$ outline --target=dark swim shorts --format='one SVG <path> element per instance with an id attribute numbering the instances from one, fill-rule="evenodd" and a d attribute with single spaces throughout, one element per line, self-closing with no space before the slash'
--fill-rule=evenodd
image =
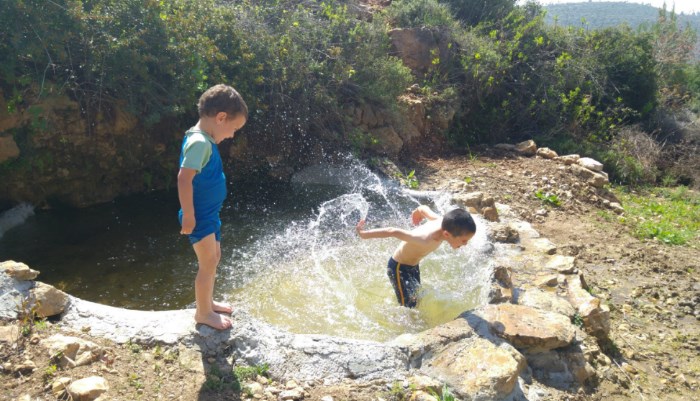
<path id="1" fill-rule="evenodd" d="M 418 299 L 418 292 L 420 285 L 420 274 L 419 265 L 411 266 L 398 263 L 393 257 L 388 260 L 387 274 L 394 289 L 398 301 L 400 305 L 412 308 L 416 307 Z"/>

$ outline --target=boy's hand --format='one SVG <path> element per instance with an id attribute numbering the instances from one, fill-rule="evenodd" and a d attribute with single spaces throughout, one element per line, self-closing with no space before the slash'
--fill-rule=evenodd
<path id="1" fill-rule="evenodd" d="M 365 223 L 365 219 L 361 219 L 358 223 L 356 227 L 356 231 L 360 237 L 364 239 L 365 238 L 364 227 Z"/>
<path id="2" fill-rule="evenodd" d="M 420 206 L 412 211 L 411 216 L 412 221 L 413 225 L 417 225 L 423 220 L 424 216 L 422 212 Z"/>
<path id="3" fill-rule="evenodd" d="M 193 214 L 183 214 L 182 221 L 182 225 L 181 229 L 180 234 L 186 235 L 191 234 L 196 224 L 196 222 L 195 218 Z"/>

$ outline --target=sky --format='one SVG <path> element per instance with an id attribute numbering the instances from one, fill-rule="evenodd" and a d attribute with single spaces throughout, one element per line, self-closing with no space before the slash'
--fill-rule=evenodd
<path id="1" fill-rule="evenodd" d="M 700 0 L 666 0 L 667 8 L 670 11 L 675 2 L 675 11 L 677 14 L 683 12 L 687 14 L 696 12 L 700 12 Z M 663 6 L 664 0 L 641 0 L 637 1 L 633 0 L 616 0 L 631 3 L 645 4 L 660 8 Z M 551 4 L 574 3 L 586 2 L 589 0 L 538 0 L 539 3 L 544 5 Z M 597 2 L 599 0 L 592 0 Z"/>

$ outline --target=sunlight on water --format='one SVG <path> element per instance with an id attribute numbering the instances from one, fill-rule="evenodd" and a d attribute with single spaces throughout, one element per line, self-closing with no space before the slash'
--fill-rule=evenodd
<path id="1" fill-rule="evenodd" d="M 222 262 L 222 274 L 241 275 L 238 266 L 244 266 L 249 275 L 231 294 L 236 307 L 247 309 L 253 314 L 273 324 L 298 333 L 316 333 L 384 341 L 406 332 L 417 332 L 451 320 L 461 313 L 481 304 L 483 285 L 490 274 L 487 241 L 483 222 L 477 218 L 477 234 L 467 247 L 455 251 L 445 244 L 421 263 L 422 292 L 419 307 L 413 310 L 399 306 L 386 274 L 386 262 L 400 241 L 393 239 L 361 240 L 354 231 L 359 218 L 367 217 L 369 227 L 394 226 L 410 229 L 410 212 L 420 203 L 397 187 L 383 183 L 370 171 L 355 165 L 351 175 L 344 168 L 340 181 L 350 192 L 322 203 L 314 216 L 305 221 L 294 221 L 276 235 L 268 235 L 252 244 L 252 249 L 237 252 L 236 257 Z M 325 168 L 317 170 L 315 177 L 305 179 L 333 185 L 333 169 Z M 450 209 L 445 200 L 437 197 L 432 206 L 442 212 Z"/>

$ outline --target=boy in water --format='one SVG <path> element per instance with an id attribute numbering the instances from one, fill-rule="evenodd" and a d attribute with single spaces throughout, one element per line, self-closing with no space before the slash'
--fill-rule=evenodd
<path id="1" fill-rule="evenodd" d="M 199 122 L 186 132 L 181 151 L 178 178 L 178 195 L 181 208 L 179 215 L 181 226 L 180 234 L 187 235 L 194 249 L 198 262 L 198 271 L 195 282 L 195 294 L 196 306 L 195 321 L 220 330 L 229 328 L 233 325 L 230 318 L 218 313 L 228 314 L 232 312 L 232 306 L 212 300 L 216 271 L 221 255 L 220 238 L 221 238 L 219 213 L 227 194 L 226 181 L 217 144 L 233 136 L 246 123 L 248 116 L 247 105 L 235 89 L 226 85 L 220 84 L 210 88 L 202 94 L 198 102 Z"/>
<path id="2" fill-rule="evenodd" d="M 401 305 L 412 308 L 417 305 L 420 282 L 419 264 L 423 257 L 434 251 L 445 240 L 455 249 L 467 244 L 475 234 L 476 226 L 472 216 L 465 209 L 453 209 L 441 217 L 424 204 L 412 211 L 411 217 L 413 224 L 418 225 L 424 218 L 429 221 L 409 231 L 392 227 L 364 230 L 365 220 L 360 220 L 356 228 L 357 232 L 362 239 L 391 237 L 402 240 L 388 262 L 387 273 L 394 289 L 397 299 Z"/>

